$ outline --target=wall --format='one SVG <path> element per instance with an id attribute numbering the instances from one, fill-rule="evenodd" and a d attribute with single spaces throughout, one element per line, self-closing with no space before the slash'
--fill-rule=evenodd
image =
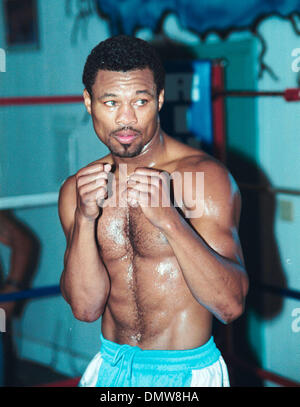
<path id="1" fill-rule="evenodd" d="M 107 153 L 106 147 L 97 140 L 83 104 L 57 105 L 10 107 L 2 108 L 0 112 L 1 169 L 0 196 L 14 196 L 26 194 L 41 194 L 47 192 L 58 192 L 60 186 L 66 177 L 91 161 Z M 95 44 L 109 36 L 108 24 L 94 15 L 89 21 L 88 35 L 85 39 L 80 31 L 76 43 L 71 41 L 72 31 L 76 15 L 76 2 L 69 2 L 72 6 L 72 16 L 66 16 L 65 8 L 66 2 L 59 0 L 48 2 L 39 0 L 38 5 L 40 36 L 40 46 L 38 50 L 14 51 L 6 50 L 7 59 L 6 70 L 0 77 L 0 86 L 1 96 L 80 95 L 83 89 L 81 78 L 83 66 L 88 53 Z M 13 329 L 17 353 L 19 357 L 47 364 L 59 371 L 73 377 L 80 375 L 90 359 L 99 349 L 99 321 L 93 324 L 82 323 L 74 318 L 69 307 L 60 296 L 37 299 L 25 303 L 21 316 L 15 319 Z M 40 240 L 41 251 L 37 270 L 32 280 L 32 288 L 58 284 L 63 265 L 63 256 L 65 248 L 65 240 L 60 224 L 57 211 L 57 204 L 35 208 L 17 209 L 15 213 L 17 217 L 30 227 Z M 8 271 L 10 250 L 1 246 L 0 255 L 5 273 Z M 2 4 L 1 2 L 0 47 L 5 49 Z M 80 148 L 80 157 L 76 154 Z"/>
<path id="2" fill-rule="evenodd" d="M 259 142 L 259 163 L 261 167 L 268 176 L 273 186 L 278 188 L 299 189 L 299 177 L 300 165 L 299 158 L 300 148 L 299 139 L 300 117 L 300 103 L 288 103 L 281 99 L 259 99 L 258 104 Z M 300 197 L 282 194 L 277 194 L 274 222 L 274 230 L 284 274 L 284 282 L 278 281 L 272 267 L 274 254 L 268 250 L 268 240 L 264 246 L 265 250 L 264 277 L 266 282 L 279 286 L 283 285 L 291 289 L 300 290 L 300 278 L 299 274 L 300 258 L 299 250 L 300 210 Z M 299 309 L 300 303 L 294 299 L 286 299 L 282 305 L 281 312 L 269 320 L 263 322 L 265 334 L 265 364 L 269 369 L 296 380 L 300 381 L 300 335 L 292 326 L 296 316 L 292 316 L 293 310 Z M 297 73 L 293 71 L 291 65 L 294 59 L 291 55 L 293 49 L 299 47 L 299 37 L 294 32 L 290 24 L 282 22 L 277 18 L 272 18 L 262 24 L 261 31 L 269 44 L 266 61 L 274 70 L 278 77 L 277 81 L 272 80 L 266 73 L 259 83 L 259 89 L 264 90 L 280 90 L 290 87 L 297 87 Z M 290 209 L 286 220 L 282 209 L 282 204 L 287 204 Z M 274 296 L 268 300 L 269 304 L 275 301 Z M 267 216 L 268 206 L 264 212 Z"/>

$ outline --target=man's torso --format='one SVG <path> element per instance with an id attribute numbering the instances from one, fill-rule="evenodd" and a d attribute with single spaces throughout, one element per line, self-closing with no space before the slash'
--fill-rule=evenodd
<path id="1" fill-rule="evenodd" d="M 195 300 L 186 284 L 181 270 L 175 255 L 164 234 L 147 220 L 140 207 L 135 208 L 126 205 L 119 197 L 119 180 L 117 175 L 113 195 L 109 198 L 113 203 L 104 207 L 97 226 L 97 238 L 99 246 L 99 253 L 107 269 L 111 283 L 111 289 L 102 320 L 102 331 L 105 338 L 121 344 L 125 343 L 139 346 L 144 349 L 191 349 L 205 344 L 211 335 L 211 328 L 212 318 L 210 313 Z M 176 168 L 176 161 L 159 168 L 171 173 Z"/>

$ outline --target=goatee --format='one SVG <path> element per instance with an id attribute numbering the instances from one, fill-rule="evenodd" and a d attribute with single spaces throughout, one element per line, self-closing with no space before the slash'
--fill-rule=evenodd
<path id="1" fill-rule="evenodd" d="M 129 151 L 131 144 L 122 144 L 123 148 L 124 146 L 124 151 L 120 152 L 121 151 L 115 151 L 115 150 L 110 148 L 111 153 L 116 156 L 119 157 L 124 158 L 128 158 L 135 157 L 140 154 L 143 148 L 143 145 L 140 145 L 135 148 L 135 150 L 131 151 Z"/>

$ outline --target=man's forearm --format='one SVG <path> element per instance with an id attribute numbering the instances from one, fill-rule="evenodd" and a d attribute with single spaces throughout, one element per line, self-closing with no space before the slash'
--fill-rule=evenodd
<path id="1" fill-rule="evenodd" d="M 99 254 L 97 245 L 95 239 L 95 221 L 88 220 L 81 216 L 76 211 L 74 225 L 71 238 L 67 250 L 65 258 L 65 265 L 61 280 L 61 289 L 64 297 L 71 307 L 76 318 L 86 321 L 93 321 L 99 318 L 102 314 L 108 297 L 110 286 L 109 276 Z"/>
<path id="2" fill-rule="evenodd" d="M 247 285 L 244 269 L 241 265 L 222 256 L 209 247 L 206 243 L 192 228 L 184 219 L 179 216 L 168 223 L 163 231 L 167 238 L 172 248 L 180 266 L 186 283 L 194 297 L 199 303 L 205 307 L 224 323 L 230 322 L 241 314 Z"/>

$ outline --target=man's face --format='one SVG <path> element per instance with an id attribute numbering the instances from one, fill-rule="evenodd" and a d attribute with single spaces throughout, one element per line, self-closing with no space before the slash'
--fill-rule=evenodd
<path id="1" fill-rule="evenodd" d="M 123 72 L 99 70 L 94 84 L 92 88 L 92 99 L 86 89 L 84 92 L 84 99 L 87 110 L 91 114 L 95 131 L 99 138 L 110 150 L 112 154 L 121 157 L 134 157 L 141 153 L 144 147 L 153 137 L 158 129 L 158 113 L 162 106 L 164 98 L 164 91 L 162 90 L 158 96 L 152 71 L 146 67 L 146 69 Z"/>

